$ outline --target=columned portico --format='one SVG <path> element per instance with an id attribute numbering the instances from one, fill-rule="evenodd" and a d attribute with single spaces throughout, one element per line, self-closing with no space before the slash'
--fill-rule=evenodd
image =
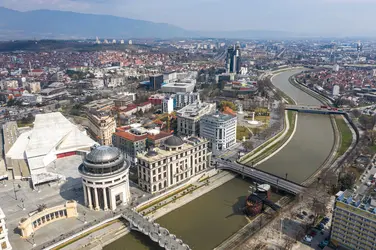
<path id="1" fill-rule="evenodd" d="M 115 210 L 118 205 L 124 205 L 128 203 L 130 199 L 129 180 L 129 163 L 124 158 L 120 150 L 114 147 L 105 146 L 101 146 L 92 150 L 85 158 L 84 162 L 80 165 L 79 169 L 82 179 L 86 206 L 97 211 L 101 209 L 107 211 L 108 209 Z"/>

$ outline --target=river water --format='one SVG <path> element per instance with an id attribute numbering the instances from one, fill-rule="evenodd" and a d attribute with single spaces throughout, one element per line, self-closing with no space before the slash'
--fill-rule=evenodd
<path id="1" fill-rule="evenodd" d="M 247 224 L 247 219 L 239 210 L 244 204 L 251 183 L 249 179 L 236 178 L 164 216 L 156 221 L 185 242 L 193 249 L 205 250 L 214 248 L 241 228 Z M 262 169 L 283 177 L 288 173 L 288 178 L 297 182 L 302 182 L 317 170 L 330 153 L 334 140 L 334 136 L 329 117 L 322 115 L 299 114 L 296 133 L 291 141 L 281 151 L 258 167 Z M 158 245 L 140 233 L 133 232 L 103 248 L 107 250 L 123 250 L 160 249 Z M 289 84 L 288 77 L 299 71 L 289 71 L 275 76 L 272 83 L 300 104 L 313 105 L 321 105 L 317 100 Z M 272 200 L 278 200 L 278 196 L 273 194 Z"/>

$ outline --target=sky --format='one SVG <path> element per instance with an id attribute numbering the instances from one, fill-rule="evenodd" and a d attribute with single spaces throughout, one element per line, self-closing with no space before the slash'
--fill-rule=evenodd
<path id="1" fill-rule="evenodd" d="M 318 35 L 329 35 L 376 36 L 376 0 L 0 0 L 0 6 L 22 11 L 41 9 L 63 10 L 86 13 L 105 14 L 157 22 L 167 23 L 191 30 L 214 31 L 247 30 L 263 30 L 282 31 Z"/>

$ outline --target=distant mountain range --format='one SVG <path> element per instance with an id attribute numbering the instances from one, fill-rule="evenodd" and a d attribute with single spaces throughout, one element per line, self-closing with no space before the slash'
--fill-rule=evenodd
<path id="1" fill-rule="evenodd" d="M 199 38 L 209 37 L 213 38 L 256 39 L 287 38 L 299 36 L 293 33 L 278 31 L 260 31 L 254 30 L 215 32 L 191 31 L 172 25 L 164 23 L 157 23 L 107 15 L 85 14 L 65 11 L 45 10 L 39 10 L 22 12 L 0 7 L 0 40 L 23 39 L 84 39 L 82 38 L 92 39 L 98 36 L 102 39 L 107 38 L 123 39 L 134 38 L 158 38 L 162 39 L 171 38 L 186 38 L 190 37 Z"/>

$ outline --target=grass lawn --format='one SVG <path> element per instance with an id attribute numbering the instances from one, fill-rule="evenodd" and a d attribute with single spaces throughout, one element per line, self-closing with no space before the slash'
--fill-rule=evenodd
<path id="1" fill-rule="evenodd" d="M 288 140 L 292 133 L 294 129 L 295 123 L 295 111 L 288 111 L 288 118 L 290 126 L 288 131 L 286 135 L 283 139 L 272 146 L 263 153 L 254 159 L 250 160 L 249 160 L 244 164 L 248 165 L 252 165 L 252 162 L 256 163 L 272 153 L 276 150 Z M 264 144 L 252 152 L 247 158 L 249 158 L 269 145 L 279 138 L 284 132 L 283 132 L 278 136 L 273 139 L 275 140 L 272 140 Z"/>
<path id="2" fill-rule="evenodd" d="M 352 142 L 352 135 L 351 131 L 347 125 L 343 117 L 341 116 L 336 116 L 336 123 L 338 128 L 341 135 L 341 144 L 337 152 L 338 156 L 340 156 L 344 154 L 351 144 Z"/>
<path id="3" fill-rule="evenodd" d="M 237 126 L 237 130 L 236 139 L 239 140 L 243 140 L 243 136 L 245 136 L 246 139 L 249 139 L 252 135 L 251 133 L 246 127 L 242 126 Z"/>

